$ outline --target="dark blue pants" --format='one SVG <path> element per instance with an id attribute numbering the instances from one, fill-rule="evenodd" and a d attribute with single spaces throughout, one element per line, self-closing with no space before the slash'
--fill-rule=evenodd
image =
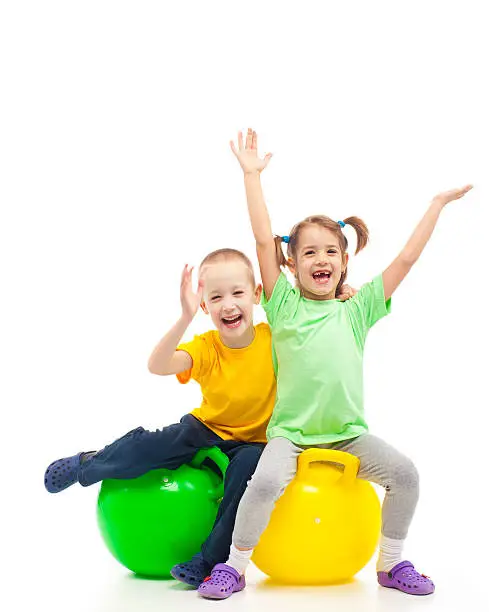
<path id="1" fill-rule="evenodd" d="M 229 459 L 229 465 L 226 471 L 224 486 L 224 495 L 212 530 L 202 547 L 202 557 L 211 567 L 228 559 L 237 509 L 248 482 L 254 472 L 265 444 L 223 440 L 192 415 L 187 414 L 177 423 L 154 432 L 148 431 L 140 427 L 131 431 L 102 450 L 82 464 L 79 475 L 79 482 L 85 487 L 105 479 L 128 479 L 137 477 L 153 469 L 161 468 L 174 469 L 190 461 L 199 449 L 217 446 Z"/>

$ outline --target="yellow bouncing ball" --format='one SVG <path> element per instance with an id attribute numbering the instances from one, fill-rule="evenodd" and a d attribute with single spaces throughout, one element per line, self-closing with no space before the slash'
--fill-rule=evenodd
<path id="1" fill-rule="evenodd" d="M 270 522 L 254 552 L 252 559 L 259 569 L 278 582 L 304 585 L 345 583 L 364 567 L 374 554 L 380 537 L 381 515 L 379 499 L 372 485 L 368 482 L 357 478 L 360 463 L 359 459 L 347 453 L 333 450 L 310 449 L 303 452 L 299 457 L 297 474 L 276 504 Z"/>

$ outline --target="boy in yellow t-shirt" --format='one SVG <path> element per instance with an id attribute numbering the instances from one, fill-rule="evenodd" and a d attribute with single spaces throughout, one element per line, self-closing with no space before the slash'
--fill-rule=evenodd
<path id="1" fill-rule="evenodd" d="M 216 446 L 229 457 L 223 497 L 212 532 L 202 546 L 201 552 L 191 560 L 173 567 L 172 576 L 197 588 L 215 564 L 226 560 L 239 501 L 254 471 L 266 441 L 265 432 L 275 401 L 275 378 L 272 360 L 270 329 L 266 323 L 253 325 L 253 307 L 260 302 L 262 287 L 255 283 L 252 264 L 242 252 L 231 249 L 223 249 L 209 254 L 200 265 L 198 292 L 192 290 L 192 269 L 185 268 L 182 275 L 181 290 L 182 316 L 156 346 L 147 365 L 152 373 L 162 375 L 176 375 L 183 385 L 193 377 L 201 386 L 203 396 L 202 405 L 176 423 L 153 432 L 138 427 L 98 452 L 85 452 L 53 462 L 45 472 L 45 486 L 50 493 L 58 493 L 78 481 L 84 487 L 109 478 L 135 478 L 155 468 L 175 469 L 191 460 L 199 449 Z M 216 329 L 194 337 L 191 342 L 180 344 L 181 339 L 200 307 L 210 315 Z"/>
<path id="2" fill-rule="evenodd" d="M 172 575 L 177 579 L 197 588 L 215 565 L 227 559 L 237 508 L 248 482 L 253 474 L 266 441 L 266 430 L 275 402 L 275 377 L 272 357 L 270 329 L 266 323 L 253 325 L 253 307 L 260 302 L 262 287 L 255 282 L 251 261 L 241 252 L 233 249 L 222 249 L 208 255 L 200 264 L 198 292 L 192 290 L 192 269 L 185 268 L 182 275 L 181 288 L 182 316 L 157 345 L 150 357 L 148 367 L 153 374 L 176 375 L 183 385 L 192 378 L 200 384 L 203 397 L 201 406 L 183 417 L 180 422 L 153 432 L 138 427 L 98 452 L 82 452 L 70 457 L 59 459 L 48 466 L 45 475 L 45 488 L 52 493 L 58 493 L 78 481 L 84 487 L 109 478 L 135 478 L 155 468 L 175 469 L 191 460 L 199 449 L 216 446 L 229 457 L 224 486 L 224 494 L 213 529 L 197 555 L 192 559 L 173 568 Z M 209 314 L 216 329 L 194 337 L 193 341 L 181 345 L 180 340 L 200 307 Z M 345 285 L 341 299 L 349 298 L 350 290 Z"/>

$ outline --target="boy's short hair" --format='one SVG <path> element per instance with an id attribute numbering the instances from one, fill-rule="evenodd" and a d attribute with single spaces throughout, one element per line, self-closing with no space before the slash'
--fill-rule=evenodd
<path id="1" fill-rule="evenodd" d="M 236 249 L 228 248 L 222 248 L 214 251 L 205 256 L 200 264 L 199 269 L 202 269 L 205 265 L 220 262 L 233 260 L 240 260 L 248 267 L 254 288 L 256 285 L 255 277 L 252 263 L 248 257 L 242 252 Z"/>

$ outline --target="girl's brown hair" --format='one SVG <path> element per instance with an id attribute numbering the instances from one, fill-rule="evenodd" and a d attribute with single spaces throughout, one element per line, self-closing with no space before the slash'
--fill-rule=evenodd
<path id="1" fill-rule="evenodd" d="M 275 241 L 277 260 L 280 267 L 287 267 L 288 263 L 282 247 L 282 242 L 287 242 L 287 257 L 296 261 L 297 246 L 301 230 L 310 225 L 318 225 L 334 233 L 338 239 L 339 245 L 341 250 L 342 256 L 347 252 L 348 246 L 348 240 L 343 232 L 340 222 L 336 221 L 324 215 L 316 215 L 308 217 L 294 226 L 291 231 L 289 237 L 275 236 Z M 369 234 L 368 229 L 364 221 L 355 216 L 344 219 L 341 223 L 351 226 L 355 230 L 357 238 L 357 243 L 355 255 L 366 246 L 369 238 Z M 346 279 L 347 275 L 347 268 L 344 269 L 336 289 L 336 296 L 339 295 L 340 290 Z"/>

